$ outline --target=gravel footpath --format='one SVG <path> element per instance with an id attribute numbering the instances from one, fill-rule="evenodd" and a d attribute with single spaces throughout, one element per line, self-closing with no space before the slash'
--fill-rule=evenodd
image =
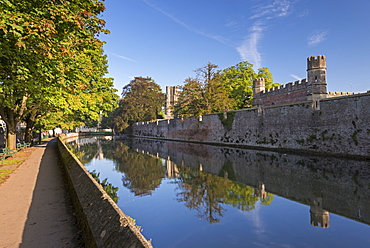
<path id="1" fill-rule="evenodd" d="M 50 141 L 46 144 L 29 148 L 26 151 L 31 153 L 27 160 L 22 163 L 10 176 L 5 183 L 0 184 L 0 247 L 15 247 L 40 248 L 45 247 L 49 248 L 72 247 L 84 247 L 80 238 L 81 232 L 77 224 L 72 205 L 67 192 L 63 175 L 56 148 L 56 139 Z M 0 169 L 11 169 L 5 167 L 0 165 Z"/>

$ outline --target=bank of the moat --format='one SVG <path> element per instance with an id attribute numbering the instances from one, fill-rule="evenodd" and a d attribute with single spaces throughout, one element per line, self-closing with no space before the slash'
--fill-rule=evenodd
<path id="1" fill-rule="evenodd" d="M 361 161 L 325 156 L 306 156 L 209 145 L 148 139 L 132 139 L 120 140 L 113 137 L 91 137 L 81 137 L 68 145 L 79 153 L 88 171 L 100 173 L 100 179 L 105 179 L 118 189 L 114 198 L 118 199 L 117 205 L 127 214 L 136 220 L 137 225 L 141 226 L 145 237 L 151 239 L 154 247 L 284 247 L 368 247 L 370 240 L 368 235 L 370 222 L 369 201 L 369 161 Z"/>

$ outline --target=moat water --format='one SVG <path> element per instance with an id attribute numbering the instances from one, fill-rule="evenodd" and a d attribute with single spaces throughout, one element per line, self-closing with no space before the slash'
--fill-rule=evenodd
<path id="1" fill-rule="evenodd" d="M 358 161 L 327 157 L 307 156 L 178 142 L 140 139 L 116 140 L 111 137 L 86 137 L 73 141 L 68 144 L 88 170 L 99 176 L 100 181 L 104 180 L 112 197 L 125 214 L 131 216 L 142 229 L 142 233 L 147 239 L 151 239 L 154 247 L 320 247 L 370 247 L 370 161 Z"/>

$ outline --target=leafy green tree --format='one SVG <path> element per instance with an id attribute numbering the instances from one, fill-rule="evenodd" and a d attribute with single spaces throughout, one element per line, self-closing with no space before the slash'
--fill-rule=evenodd
<path id="1" fill-rule="evenodd" d="M 119 106 L 115 113 L 114 121 L 116 130 L 120 132 L 127 128 L 130 125 L 136 122 L 154 120 L 158 118 L 164 118 L 160 115 L 162 112 L 162 107 L 164 103 L 164 95 L 159 85 L 155 83 L 153 79 L 149 77 L 145 78 L 141 77 L 134 77 L 136 78 L 123 88 L 122 98 L 119 103 Z"/>
<path id="2" fill-rule="evenodd" d="M 112 80 L 101 78 L 106 72 L 106 61 L 102 53 L 102 42 L 97 38 L 100 33 L 109 31 L 104 29 L 104 21 L 98 17 L 105 8 L 103 3 L 99 1 L 85 0 L 70 1 L 66 0 L 38 0 L 28 1 L 12 0 L 14 1 L 0 0 L 0 114 L 7 125 L 7 147 L 15 147 L 16 124 L 23 119 L 32 126 L 37 119 L 41 118 L 51 111 L 64 111 L 68 114 L 74 112 L 78 112 L 82 115 L 94 118 L 97 114 L 93 113 L 98 106 L 104 106 L 105 98 L 112 98 Z M 98 102 L 86 96 L 103 89 L 111 96 L 97 96 Z"/>
<path id="3" fill-rule="evenodd" d="M 196 78 L 186 78 L 184 86 L 180 87 L 182 91 L 179 96 L 177 104 L 174 107 L 174 115 L 177 117 L 200 116 L 206 114 L 222 111 L 230 110 L 233 105 L 233 99 L 228 96 L 227 88 L 223 84 L 220 72 L 221 71 L 217 70 L 218 66 L 209 62 L 205 66 L 195 70 L 196 74 Z"/>
<path id="4" fill-rule="evenodd" d="M 222 71 L 222 78 L 227 89 L 229 93 L 229 97 L 233 98 L 235 100 L 233 109 L 240 109 L 252 106 L 253 90 L 253 79 L 263 77 L 261 78 L 265 78 L 266 85 L 266 89 L 267 89 L 280 85 L 273 83 L 272 73 L 267 70 L 269 69 L 265 67 L 258 69 L 257 74 L 254 70 L 252 64 L 246 61 L 242 61 L 236 65 L 227 68 Z"/>

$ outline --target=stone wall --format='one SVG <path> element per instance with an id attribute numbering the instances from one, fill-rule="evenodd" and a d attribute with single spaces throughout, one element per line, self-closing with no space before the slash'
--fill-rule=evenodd
<path id="1" fill-rule="evenodd" d="M 65 169 L 70 195 L 74 204 L 79 222 L 83 229 L 85 243 L 86 247 L 128 247 L 132 248 L 139 247 L 152 247 L 150 243 L 145 239 L 136 226 L 133 225 L 128 218 L 106 193 L 102 188 L 93 178 L 79 161 L 68 149 L 62 141 L 58 138 L 58 149 Z"/>
<path id="2" fill-rule="evenodd" d="M 307 101 L 312 93 L 312 89 L 311 88 L 312 84 L 308 83 L 307 79 L 299 81 L 289 83 L 285 85 L 278 86 L 274 88 L 269 89 L 265 89 L 265 84 L 263 78 L 259 78 L 254 81 L 254 84 L 256 84 L 258 80 L 263 81 L 257 83 L 262 84 L 262 91 L 255 92 L 254 105 L 256 106 L 261 105 L 266 106 L 277 105 Z"/>
<path id="3" fill-rule="evenodd" d="M 326 57 L 322 54 L 317 56 L 312 56 L 307 58 L 307 79 L 305 79 L 290 83 L 270 89 L 266 89 L 264 78 L 256 78 L 253 82 L 253 105 L 257 107 L 260 106 L 267 106 L 284 104 L 288 104 L 306 101 L 316 101 L 327 98 L 329 96 L 327 92 L 326 73 Z"/>
<path id="4" fill-rule="evenodd" d="M 133 135 L 139 137 L 145 137 L 210 143 L 228 145 L 280 150 L 292 150 L 346 156 L 370 158 L 370 93 L 364 93 L 355 95 L 302 102 L 288 105 L 261 107 L 216 114 L 205 115 L 199 120 L 195 118 L 166 120 L 153 122 L 137 123 L 133 125 Z"/>

